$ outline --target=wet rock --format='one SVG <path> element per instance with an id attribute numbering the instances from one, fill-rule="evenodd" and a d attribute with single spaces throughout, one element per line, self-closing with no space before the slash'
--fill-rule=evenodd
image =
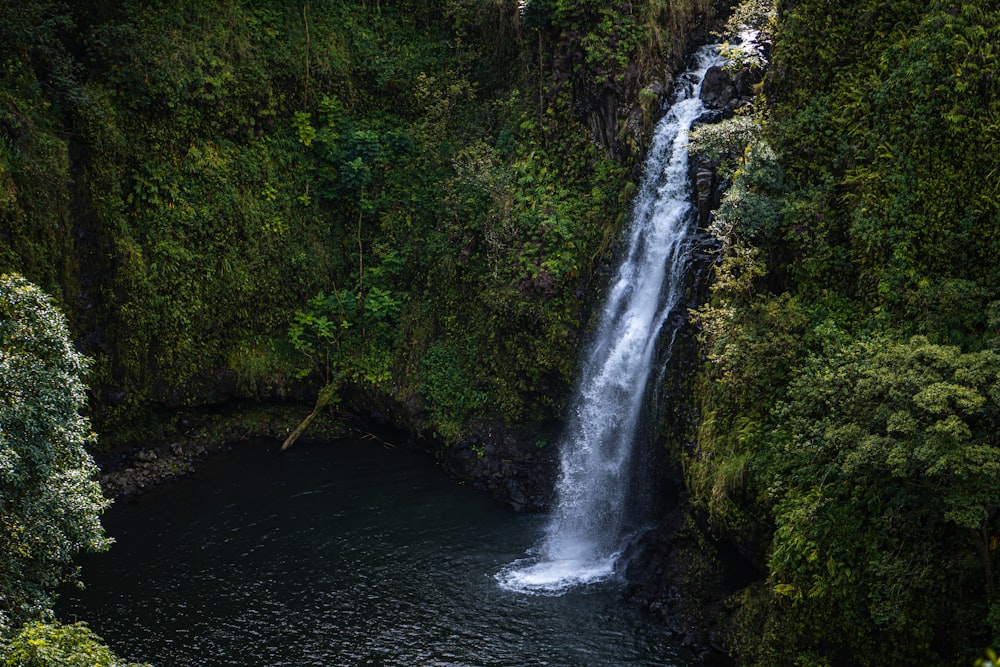
<path id="1" fill-rule="evenodd" d="M 698 529 L 690 519 L 684 507 L 678 506 L 665 515 L 656 529 L 648 532 L 624 554 L 626 579 L 630 582 L 625 594 L 626 599 L 640 604 L 654 614 L 705 664 L 727 664 L 724 653 L 718 645 L 714 631 L 715 618 L 730 591 L 726 581 L 721 563 L 704 536 L 698 534 Z"/>
<path id="2" fill-rule="evenodd" d="M 721 110 L 726 109 L 731 101 L 739 97 L 737 90 L 729 73 L 716 65 L 707 70 L 702 83 L 700 98 L 707 109 Z"/>
<path id="3" fill-rule="evenodd" d="M 692 166 L 699 222 L 699 227 L 703 228 L 707 226 L 711 212 L 717 204 L 714 200 L 716 175 L 716 170 L 711 161 L 704 159 L 694 160 Z"/>
<path id="4" fill-rule="evenodd" d="M 668 89 L 661 81 L 653 81 L 643 89 L 645 93 L 650 96 L 655 96 L 659 103 L 666 98 Z"/>
<path id="5" fill-rule="evenodd" d="M 585 117 L 585 121 L 595 140 L 612 156 L 621 156 L 623 147 L 618 139 L 618 127 L 619 113 L 618 102 L 615 96 L 607 91 L 595 96 L 590 99 L 589 109 Z"/>
<path id="6" fill-rule="evenodd" d="M 753 87 L 759 80 L 759 75 L 756 75 L 748 69 L 742 69 L 732 75 L 732 82 L 738 96 L 741 100 L 749 100 L 753 95 Z"/>
<path id="7" fill-rule="evenodd" d="M 706 73 L 701 90 L 701 99 L 709 114 L 713 112 L 721 116 L 718 120 L 709 120 L 705 122 L 717 122 L 721 119 L 731 117 L 736 110 L 753 104 L 754 87 L 760 80 L 761 74 L 748 69 L 741 69 L 731 74 L 718 66 L 710 68 Z"/>
<path id="8" fill-rule="evenodd" d="M 712 124 L 720 122 L 724 119 L 722 111 L 709 109 L 704 112 L 696 119 L 692 125 L 692 129 L 701 125 Z"/>
<path id="9" fill-rule="evenodd" d="M 518 511 L 538 511 L 548 508 L 551 504 L 558 464 L 555 447 L 549 445 L 539 446 L 533 434 L 510 428 L 500 422 L 480 426 L 469 438 L 439 450 L 437 455 L 445 471 L 460 480 L 468 482 Z"/>
<path id="10" fill-rule="evenodd" d="M 707 228 L 713 211 L 718 208 L 725 192 L 728 182 L 718 176 L 718 163 L 709 157 L 704 155 L 693 157 L 689 164 L 689 175 L 693 185 L 698 217 L 698 226 L 702 229 Z"/>
<path id="11" fill-rule="evenodd" d="M 175 441 L 157 446 L 128 450 L 112 457 L 97 461 L 101 470 L 98 477 L 105 495 L 111 499 L 140 494 L 160 485 L 195 472 L 195 463 L 209 453 L 209 448 L 200 444 L 189 444 L 179 441 Z M 225 447 L 225 443 L 220 442 L 215 446 L 216 450 Z"/>

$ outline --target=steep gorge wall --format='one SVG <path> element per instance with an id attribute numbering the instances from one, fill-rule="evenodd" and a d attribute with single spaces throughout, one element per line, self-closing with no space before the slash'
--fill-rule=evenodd
<path id="1" fill-rule="evenodd" d="M 991 3 L 836 3 L 802 0 L 779 3 L 772 32 L 774 47 L 762 125 L 737 119 L 714 137 L 741 159 L 730 162 L 732 185 L 711 226 L 723 243 L 710 291 L 696 314 L 701 330 L 682 395 L 693 396 L 692 409 L 670 431 L 669 445 L 680 488 L 647 552 L 632 563 L 642 584 L 634 591 L 679 630 L 745 664 L 971 664 L 998 636 L 995 578 L 1000 511 L 995 494 L 979 497 L 970 490 L 996 487 L 997 478 L 997 305 L 996 182 L 979 179 L 981 147 L 996 142 L 996 77 L 989 73 L 1000 15 Z M 969 397 L 968 408 L 928 398 L 945 387 Z"/>
<path id="2" fill-rule="evenodd" d="M 522 61 L 525 67 L 522 94 L 537 96 L 523 122 L 531 127 L 537 139 L 533 146 L 549 152 L 555 169 L 579 160 L 571 151 L 586 155 L 596 148 L 621 169 L 615 177 L 621 203 L 593 221 L 579 219 L 576 224 L 605 226 L 588 273 L 581 270 L 575 294 L 574 322 L 570 323 L 572 347 L 565 348 L 567 366 L 553 404 L 527 425 L 503 419 L 483 420 L 456 443 L 447 444 L 437 452 L 447 470 L 460 479 L 466 479 L 518 509 L 543 509 L 549 504 L 556 474 L 557 453 L 551 445 L 561 429 L 561 408 L 571 388 L 579 342 L 585 339 L 591 309 L 601 300 L 601 285 L 607 278 L 618 232 L 628 213 L 628 207 L 653 126 L 667 103 L 675 74 L 683 68 L 687 52 L 705 41 L 720 27 L 730 8 L 721 2 L 570 3 L 537 1 L 525 3 L 519 26 L 523 42 Z M 569 286 L 538 284 L 549 277 L 543 270 L 527 286 L 536 297 L 548 298 Z M 587 175 L 587 181 L 595 184 L 610 174 Z"/>
<path id="3" fill-rule="evenodd" d="M 309 398 L 332 375 L 342 381 L 342 407 L 380 414 L 438 449 L 455 473 L 495 487 L 512 478 L 526 481 L 499 494 L 526 508 L 543 504 L 551 462 L 550 441 L 575 373 L 577 346 L 628 205 L 636 163 L 669 81 L 687 49 L 705 34 L 718 8 L 707 2 L 531 2 L 456 0 L 431 8 L 420 2 L 334 3 L 321 7 L 237 2 L 133 5 L 92 1 L 67 6 L 57 2 L 5 7 L 0 160 L 0 270 L 21 272 L 59 298 L 70 317 L 79 348 L 93 358 L 91 411 L 107 442 L 143 436 L 150 410 L 219 404 L 234 399 Z M 297 321 L 303 331 L 297 347 L 288 330 Z"/>

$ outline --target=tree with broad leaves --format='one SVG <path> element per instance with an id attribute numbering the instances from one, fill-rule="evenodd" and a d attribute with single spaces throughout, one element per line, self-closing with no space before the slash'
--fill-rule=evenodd
<path id="1" fill-rule="evenodd" d="M 82 378 L 88 361 L 72 347 L 64 316 L 41 290 L 16 274 L 0 276 L 0 634 L 27 620 L 49 616 L 55 587 L 74 579 L 78 569 L 72 562 L 78 551 L 104 551 L 110 543 L 99 520 L 108 504 L 95 478 L 96 466 L 85 446 L 94 439 L 88 419 L 81 415 L 86 399 Z"/>

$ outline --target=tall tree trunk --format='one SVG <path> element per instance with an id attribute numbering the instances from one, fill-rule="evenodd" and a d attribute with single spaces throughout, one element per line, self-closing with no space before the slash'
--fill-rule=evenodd
<path id="1" fill-rule="evenodd" d="M 988 595 L 992 597 L 994 590 L 994 579 L 992 569 L 991 548 L 996 538 L 991 539 L 989 532 L 989 522 L 984 522 L 979 531 L 972 530 L 973 539 L 980 553 L 983 565 L 987 591 Z"/>

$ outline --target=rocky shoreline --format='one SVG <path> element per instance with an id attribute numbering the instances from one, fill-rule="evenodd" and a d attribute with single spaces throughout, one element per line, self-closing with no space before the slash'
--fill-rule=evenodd
<path id="1" fill-rule="evenodd" d="M 242 406 L 225 412 L 177 411 L 158 431 L 160 435 L 120 444 L 107 452 L 97 452 L 94 457 L 99 469 L 98 479 L 106 497 L 114 499 L 142 494 L 195 472 L 199 462 L 210 456 L 237 448 L 240 443 L 252 440 L 270 439 L 280 442 L 309 411 L 298 405 L 272 405 L 268 406 Z M 363 432 L 358 421 L 349 415 L 329 412 L 314 420 L 310 427 L 309 437 L 313 439 L 335 439 Z"/>
<path id="2" fill-rule="evenodd" d="M 332 440 L 343 438 L 371 438 L 395 446 L 421 451 L 433 457 L 456 482 L 466 483 L 520 512 L 544 510 L 550 504 L 557 464 L 555 446 L 530 444 L 528 435 L 499 423 L 481 424 L 466 438 L 451 445 L 388 427 L 377 417 L 366 419 L 350 413 L 327 411 L 311 422 L 303 441 Z M 197 471 L 199 462 L 213 455 L 232 450 L 251 440 L 274 440 L 276 448 L 309 411 L 302 404 L 248 405 L 235 406 L 226 412 L 176 411 L 158 431 L 160 435 L 131 442 L 126 441 L 109 451 L 93 455 L 100 471 L 98 477 L 106 497 L 113 499 L 139 495 Z"/>
<path id="3" fill-rule="evenodd" d="M 194 442 L 176 441 L 163 445 L 143 448 L 116 455 L 112 460 L 97 458 L 100 471 L 98 478 L 106 497 L 117 499 L 128 496 L 139 495 L 154 488 L 195 472 L 197 462 L 203 460 L 211 453 L 232 448 L 230 443 L 220 443 L 214 447 Z"/>

